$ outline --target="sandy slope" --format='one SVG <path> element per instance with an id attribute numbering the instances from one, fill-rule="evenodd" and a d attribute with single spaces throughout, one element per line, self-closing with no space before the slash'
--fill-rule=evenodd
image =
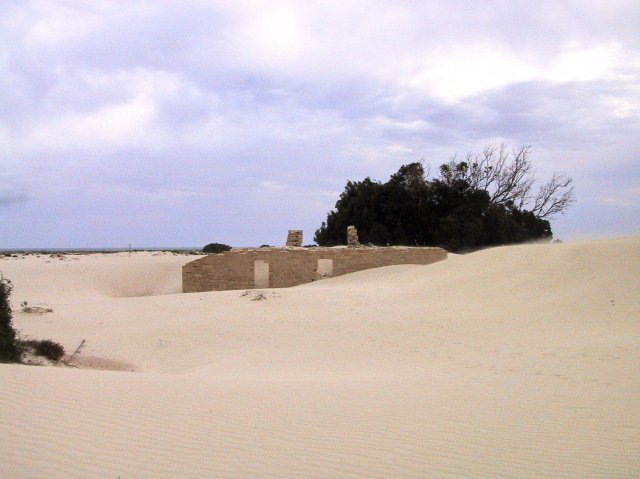
<path id="1" fill-rule="evenodd" d="M 55 312 L 40 316 L 17 313 L 14 322 L 25 336 L 57 339 L 70 351 L 85 338 L 84 363 L 138 371 L 124 372 L 0 365 L 0 477 L 339 477 L 639 477 L 640 467 L 640 237 L 576 244 L 533 245 L 491 249 L 428 266 L 401 266 L 376 269 L 293 288 L 267 291 L 268 300 L 252 301 L 256 292 L 174 294 L 180 287 L 180 265 L 194 257 L 143 254 L 91 255 L 63 261 L 46 257 L 0 260 L 0 270 L 15 283 L 13 302 L 45 303 Z"/>

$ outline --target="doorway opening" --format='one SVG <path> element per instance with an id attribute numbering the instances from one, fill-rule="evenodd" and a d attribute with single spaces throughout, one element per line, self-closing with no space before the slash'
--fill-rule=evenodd
<path id="1" fill-rule="evenodd" d="M 262 260 L 255 260 L 254 263 L 254 288 L 269 288 L 269 262 Z"/>
<path id="2" fill-rule="evenodd" d="M 319 259 L 318 261 L 317 270 L 318 276 L 321 278 L 328 278 L 333 276 L 333 259 Z"/>

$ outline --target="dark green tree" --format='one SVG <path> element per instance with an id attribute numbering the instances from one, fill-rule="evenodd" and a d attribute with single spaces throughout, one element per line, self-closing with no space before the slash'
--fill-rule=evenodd
<path id="1" fill-rule="evenodd" d="M 453 251 L 550 238 L 552 233 L 548 218 L 563 211 L 573 202 L 574 194 L 570 178 L 555 172 L 552 179 L 540 188 L 535 197 L 530 194 L 535 181 L 528 155 L 530 147 L 523 147 L 510 157 L 502 147 L 485 149 L 482 155 L 468 155 L 466 161 L 451 160 L 439 168 L 437 176 L 431 178 L 421 163 L 404 164 L 385 184 L 368 178 L 362 181 L 349 181 L 335 206 L 315 234 L 316 243 L 323 246 L 346 244 L 346 226 L 353 225 L 357 227 L 360 240 L 363 244 L 388 245 L 441 245 Z"/>
<path id="2" fill-rule="evenodd" d="M 0 362 L 19 362 L 21 358 L 21 349 L 18 343 L 17 334 L 13 327 L 12 320 L 12 313 L 10 301 L 10 295 L 12 290 L 12 286 L 11 282 L 5 279 L 0 279 Z"/>
<path id="3" fill-rule="evenodd" d="M 383 195 L 384 191 L 381 184 L 368 178 L 358 182 L 347 182 L 345 189 L 338 199 L 335 210 L 330 212 L 326 222 L 316 231 L 314 239 L 320 245 L 332 246 L 346 244 L 346 230 L 348 225 L 354 225 L 358 229 L 360 241 L 364 243 L 370 242 L 372 231 L 377 240 L 383 240 L 375 236 L 378 229 L 373 227 L 377 224 L 384 225 L 384 220 L 381 208 L 385 201 Z"/>

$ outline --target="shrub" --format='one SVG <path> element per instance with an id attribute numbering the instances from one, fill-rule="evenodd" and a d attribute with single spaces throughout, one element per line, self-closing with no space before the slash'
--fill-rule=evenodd
<path id="1" fill-rule="evenodd" d="M 60 344 L 50 340 L 30 340 L 22 342 L 24 345 L 32 350 L 35 355 L 44 357 L 52 361 L 59 361 L 64 356 L 65 352 L 64 347 Z"/>
<path id="2" fill-rule="evenodd" d="M 34 340 L 22 341 L 18 339 L 18 335 L 13 327 L 12 320 L 12 313 L 10 301 L 10 294 L 12 290 L 12 283 L 8 280 L 0 280 L 0 362 L 20 362 L 25 351 L 30 350 L 36 355 L 44 357 L 53 361 L 58 361 L 64 356 L 65 351 L 63 346 L 50 340 Z"/>
<path id="3" fill-rule="evenodd" d="M 226 251 L 230 251 L 232 248 L 229 246 L 225 244 L 215 243 L 210 243 L 205 246 L 202 251 L 206 253 L 218 254 Z"/>
<path id="4" fill-rule="evenodd" d="M 17 338 L 17 334 L 13 327 L 12 320 L 12 312 L 9 298 L 13 286 L 9 280 L 0 280 L 0 362 L 18 362 L 21 358 L 21 350 Z"/>

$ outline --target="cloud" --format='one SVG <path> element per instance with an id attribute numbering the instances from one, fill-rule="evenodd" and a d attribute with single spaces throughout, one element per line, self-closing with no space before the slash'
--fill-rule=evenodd
<path id="1" fill-rule="evenodd" d="M 28 196 L 24 193 L 18 193 L 6 192 L 0 191 L 0 207 L 8 206 L 13 204 L 25 202 L 28 200 Z"/>
<path id="2" fill-rule="evenodd" d="M 43 214 L 53 214 L 67 225 L 67 233 L 33 232 L 33 236 L 3 240 L 39 242 L 42 236 L 64 243 L 81 236 L 91 245 L 135 231 L 144 243 L 196 243 L 211 239 L 204 223 L 213 222 L 240 244 L 273 242 L 290 222 L 315 230 L 347 179 L 386 178 L 402 164 L 420 159 L 437 166 L 453 154 L 480 150 L 489 143 L 532 144 L 533 159 L 541 176 L 560 169 L 574 177 L 580 201 L 596 203 L 602 198 L 613 198 L 623 182 L 637 180 L 640 149 L 640 38 L 635 19 L 640 18 L 640 5 L 630 2 L 458 2 L 454 8 L 449 2 L 340 2 L 248 1 L 213 3 L 200 0 L 120 3 L 79 0 L 2 2 L 0 15 L 0 167 L 30 192 L 30 202 L 17 205 L 36 224 L 45 224 Z M 585 222 L 558 220 L 560 231 L 586 228 Z M 623 206 L 630 224 L 638 225 L 637 207 Z M 97 218 L 114 229 L 113 237 L 94 225 Z M 250 215 L 252 228 L 235 224 Z M 134 226 L 133 211 L 141 216 L 141 226 Z M 17 214 L 12 220 L 17 230 L 21 220 Z M 146 230 L 143 218 L 154 218 Z M 48 203 L 53 210 L 35 208 Z"/>

